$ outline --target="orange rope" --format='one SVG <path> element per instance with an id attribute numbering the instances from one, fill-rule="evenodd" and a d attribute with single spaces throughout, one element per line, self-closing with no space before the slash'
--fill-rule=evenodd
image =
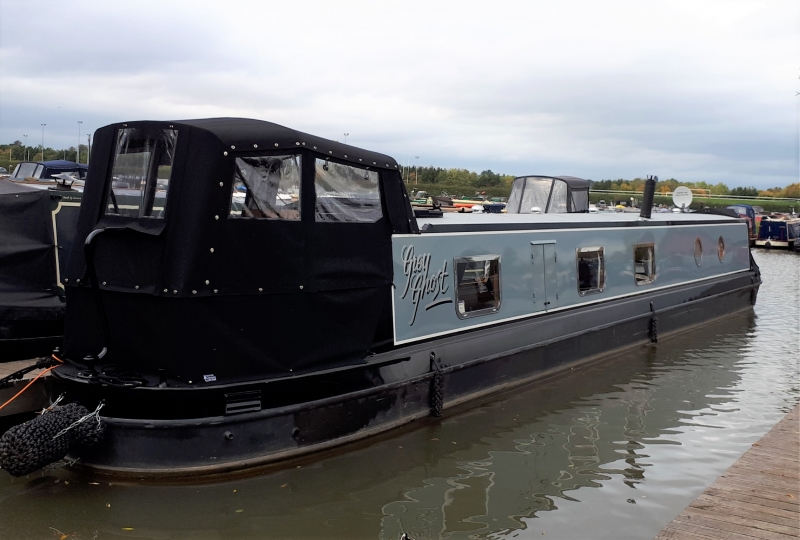
<path id="1" fill-rule="evenodd" d="M 52 357 L 60 363 L 59 365 L 49 367 L 40 372 L 36 377 L 29 382 L 26 386 L 10 399 L 1 405 L 0 406 L 0 410 L 12 402 L 23 393 L 38 379 L 53 369 L 60 366 L 64 362 L 57 357 L 53 353 Z"/>

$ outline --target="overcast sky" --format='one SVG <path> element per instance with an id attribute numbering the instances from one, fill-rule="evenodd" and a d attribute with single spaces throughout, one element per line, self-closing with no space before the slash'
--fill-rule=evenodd
<path id="1" fill-rule="evenodd" d="M 0 144 L 27 138 L 29 145 L 41 144 L 43 122 L 45 147 L 76 145 L 80 119 L 82 134 L 115 121 L 235 116 L 268 120 L 313 134 L 346 142 L 388 154 L 404 163 L 456 167 L 510 174 L 565 174 L 598 180 L 655 174 L 662 178 L 767 187 L 797 182 L 800 107 L 800 0 L 736 1 L 443 2 L 265 1 L 64 1 L 0 0 Z"/>

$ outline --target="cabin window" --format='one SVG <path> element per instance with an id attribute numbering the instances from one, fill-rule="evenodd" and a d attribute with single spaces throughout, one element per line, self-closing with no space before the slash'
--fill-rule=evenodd
<path id="1" fill-rule="evenodd" d="M 576 249 L 576 258 L 578 277 L 578 291 L 581 296 L 589 294 L 602 292 L 605 287 L 605 278 L 604 247 L 587 247 Z"/>
<path id="2" fill-rule="evenodd" d="M 718 258 L 720 262 L 720 263 L 724 262 L 725 250 L 725 245 L 724 240 L 722 236 L 720 236 L 718 240 Z"/>
<path id="3" fill-rule="evenodd" d="M 355 222 L 370 223 L 378 221 L 382 216 L 382 212 L 378 182 L 379 178 L 377 171 L 340 164 L 316 158 L 315 171 L 315 191 L 316 195 L 315 220 L 319 222 Z"/>
<path id="4" fill-rule="evenodd" d="M 694 248 L 694 258 L 697 266 L 701 266 L 702 256 L 702 242 L 698 236 L 695 241 Z"/>
<path id="5" fill-rule="evenodd" d="M 500 255 L 488 255 L 482 256 L 454 258 L 456 289 L 456 312 L 459 318 L 464 319 L 475 316 L 493 313 L 498 311 L 501 303 L 500 284 Z"/>
<path id="6" fill-rule="evenodd" d="M 654 282 L 656 277 L 656 265 L 654 253 L 654 243 L 640 244 L 634 245 L 634 275 L 636 285 L 642 285 Z"/>
<path id="7" fill-rule="evenodd" d="M 258 156 L 237 158 L 231 197 L 230 216 L 235 217 L 266 219 L 300 220 L 301 156 L 297 154 L 292 155 Z"/>
<path id="8" fill-rule="evenodd" d="M 111 183 L 107 203 L 106 214 L 132 217 L 163 218 L 177 139 L 178 131 L 173 129 L 139 128 L 127 128 L 118 130 L 114 163 L 111 175 Z"/>
<path id="9" fill-rule="evenodd" d="M 18 165 L 14 173 L 14 178 L 24 179 L 29 177 L 38 178 L 42 171 L 43 167 L 34 163 L 26 162 L 28 163 L 22 163 Z"/>

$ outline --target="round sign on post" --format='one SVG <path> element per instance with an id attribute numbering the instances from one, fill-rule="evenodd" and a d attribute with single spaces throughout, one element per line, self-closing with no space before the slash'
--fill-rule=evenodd
<path id="1" fill-rule="evenodd" d="M 674 190 L 672 198 L 674 203 L 676 207 L 683 209 L 687 208 L 691 203 L 693 199 L 692 193 L 690 189 L 684 186 L 680 186 Z"/>

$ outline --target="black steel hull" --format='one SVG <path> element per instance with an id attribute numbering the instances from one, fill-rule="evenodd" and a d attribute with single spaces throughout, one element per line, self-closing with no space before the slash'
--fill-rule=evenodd
<path id="1" fill-rule="evenodd" d="M 104 417 L 107 426 L 105 439 L 99 445 L 76 455 L 81 465 L 103 473 L 133 476 L 190 476 L 221 473 L 273 463 L 360 440 L 437 413 L 437 397 L 446 410 L 484 395 L 553 375 L 599 359 L 627 347 L 644 344 L 669 334 L 752 307 L 760 284 L 757 272 L 750 271 L 655 292 L 537 316 L 532 318 L 401 347 L 370 357 L 373 386 L 309 401 L 238 414 L 170 419 Z M 75 384 L 57 376 L 56 392 L 77 390 Z M 128 399 L 149 399 L 157 389 L 145 394 L 135 390 L 128 393 Z"/>

